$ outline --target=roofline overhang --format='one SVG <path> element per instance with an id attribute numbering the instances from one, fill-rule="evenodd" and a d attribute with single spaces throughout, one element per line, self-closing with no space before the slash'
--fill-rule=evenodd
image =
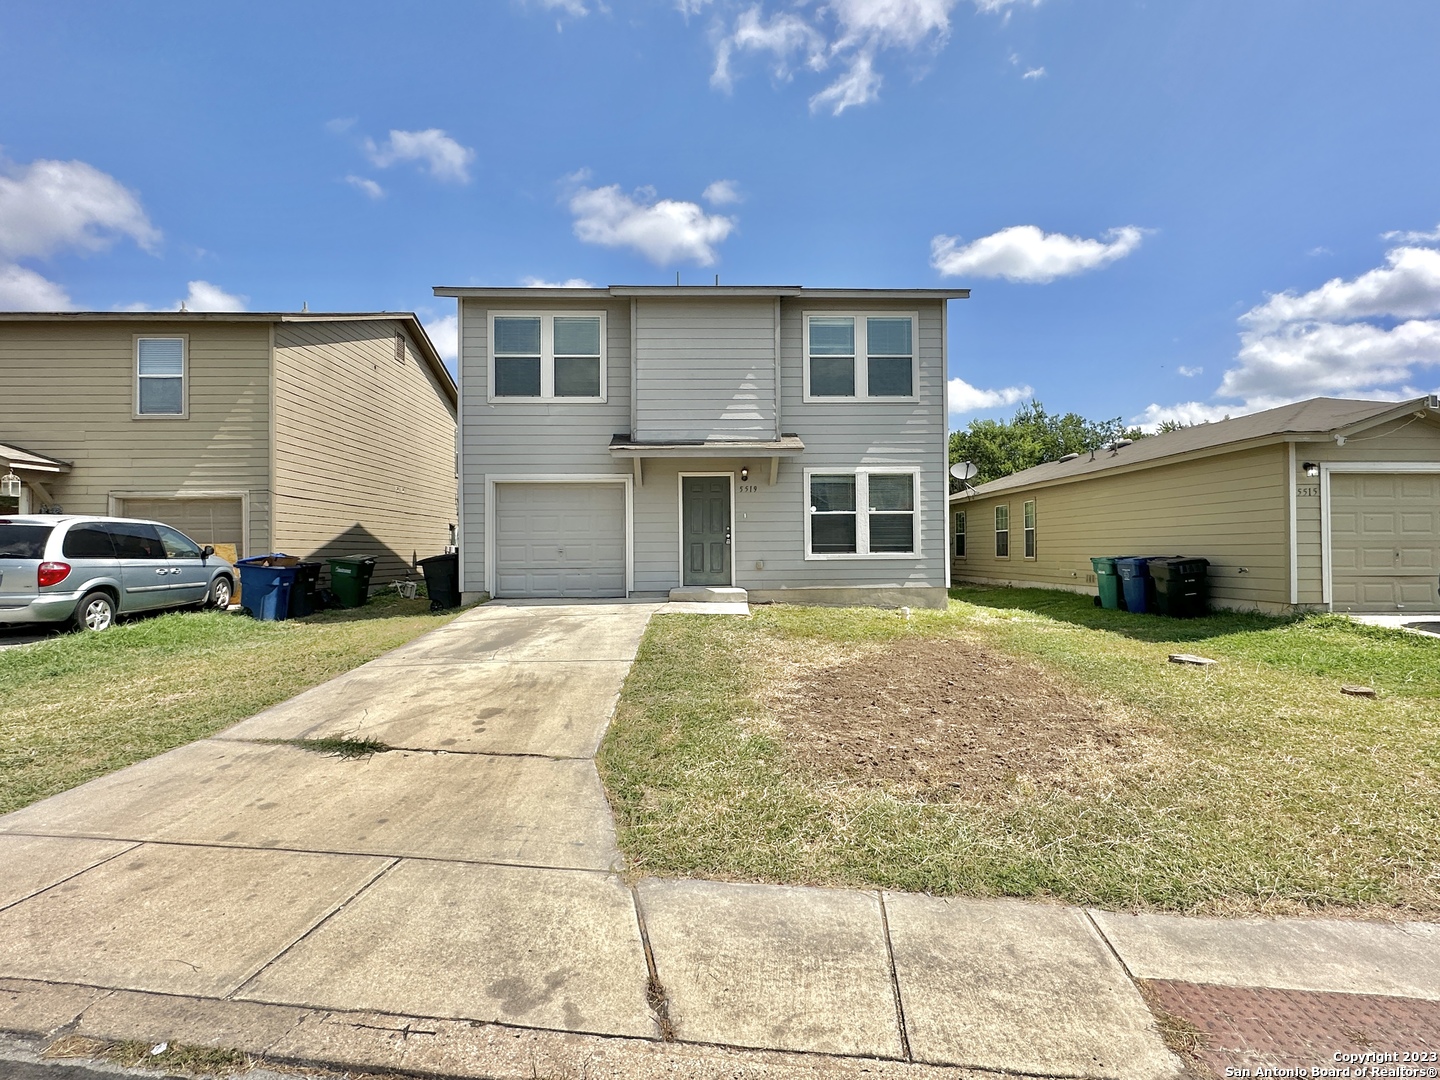
<path id="1" fill-rule="evenodd" d="M 664 299 L 703 298 L 799 298 L 859 300 L 935 300 L 964 299 L 970 296 L 970 289 L 849 289 L 807 288 L 800 286 L 643 286 L 616 285 L 607 287 L 585 288 L 476 287 L 435 286 L 432 291 L 437 297 L 511 299 L 571 299 L 588 300 L 637 297 Z"/>

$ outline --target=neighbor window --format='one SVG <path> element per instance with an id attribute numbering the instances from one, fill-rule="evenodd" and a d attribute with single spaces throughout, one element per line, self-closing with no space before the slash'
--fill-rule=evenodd
<path id="1" fill-rule="evenodd" d="M 182 337 L 141 337 L 136 339 L 136 415 L 147 417 L 184 417 L 186 412 L 186 339 Z"/>
<path id="2" fill-rule="evenodd" d="M 955 558 L 966 558 L 966 511 L 956 511 L 953 516 L 954 520 L 953 541 Z"/>
<path id="3" fill-rule="evenodd" d="M 805 400 L 855 399 L 910 399 L 915 397 L 915 382 L 914 315 L 852 315 L 806 314 L 805 319 Z"/>
<path id="4" fill-rule="evenodd" d="M 995 556 L 1001 558 L 1008 557 L 1009 551 L 1009 505 L 997 505 L 994 510 L 995 532 Z"/>
<path id="5" fill-rule="evenodd" d="M 495 315 L 492 320 L 493 361 L 490 399 L 502 398 L 604 400 L 604 314 L 542 314 Z"/>
<path id="6" fill-rule="evenodd" d="M 1034 500 L 1023 502 L 1024 552 L 1024 557 L 1028 559 L 1036 559 L 1036 504 Z"/>
<path id="7" fill-rule="evenodd" d="M 914 555 L 917 551 L 917 477 L 913 471 L 859 470 L 840 472 L 807 472 L 806 557 L 901 555 Z"/>

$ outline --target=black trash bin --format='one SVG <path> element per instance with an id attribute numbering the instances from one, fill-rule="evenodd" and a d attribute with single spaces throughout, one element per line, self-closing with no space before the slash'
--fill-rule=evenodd
<path id="1" fill-rule="evenodd" d="M 458 607 L 461 603 L 458 570 L 458 554 L 453 552 L 419 560 L 419 565 L 423 571 L 431 610 L 441 610 Z"/>
<path id="2" fill-rule="evenodd" d="M 298 618 L 313 614 L 316 609 L 316 597 L 319 579 L 323 564 L 319 562 L 309 561 L 301 561 L 295 565 L 296 575 L 290 591 L 288 611 L 289 618 Z"/>
<path id="3" fill-rule="evenodd" d="M 1158 613 L 1177 618 L 1203 617 L 1208 614 L 1208 560 L 1203 558 L 1171 557 L 1148 560 L 1149 575 L 1154 584 L 1154 596 Z"/>

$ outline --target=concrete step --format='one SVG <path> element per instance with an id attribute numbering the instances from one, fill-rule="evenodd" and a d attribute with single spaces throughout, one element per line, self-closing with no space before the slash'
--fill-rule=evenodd
<path id="1" fill-rule="evenodd" d="M 744 588 L 728 587 L 685 586 L 669 590 L 669 599 L 673 602 L 703 602 L 748 603 L 748 593 Z"/>

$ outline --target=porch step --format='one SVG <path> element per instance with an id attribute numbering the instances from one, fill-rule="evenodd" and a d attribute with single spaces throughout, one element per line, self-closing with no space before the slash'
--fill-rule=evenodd
<path id="1" fill-rule="evenodd" d="M 748 593 L 744 588 L 730 587 L 687 586 L 671 589 L 668 598 L 673 602 L 699 602 L 748 603 Z"/>

